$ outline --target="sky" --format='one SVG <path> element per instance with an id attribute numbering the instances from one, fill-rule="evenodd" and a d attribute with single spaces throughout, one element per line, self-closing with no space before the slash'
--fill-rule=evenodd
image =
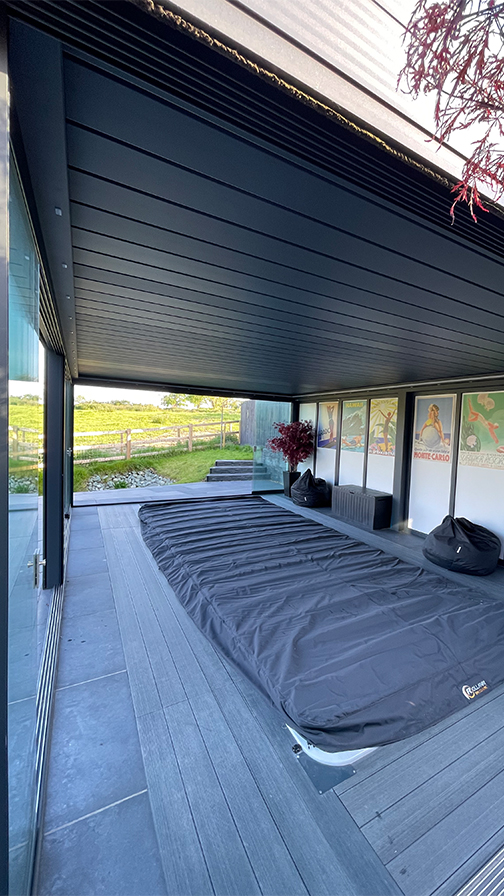
<path id="1" fill-rule="evenodd" d="M 137 404 L 149 404 L 161 406 L 161 401 L 167 390 L 163 392 L 151 391 L 143 390 L 106 387 L 87 386 L 75 385 L 75 398 L 81 396 L 88 400 L 92 400 L 106 402 L 117 400 L 125 400 Z"/>

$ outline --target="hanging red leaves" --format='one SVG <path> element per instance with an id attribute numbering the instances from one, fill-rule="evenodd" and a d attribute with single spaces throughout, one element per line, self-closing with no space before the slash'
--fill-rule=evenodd
<path id="1" fill-rule="evenodd" d="M 446 0 L 442 2 L 418 0 L 405 34 L 407 60 L 400 77 L 413 96 L 436 92 L 435 121 L 439 140 L 444 143 L 456 131 L 473 128 L 475 137 L 471 145 L 475 148 L 464 166 L 461 181 L 452 189 L 456 196 L 450 211 L 453 219 L 456 205 L 461 201 L 467 203 L 472 217 L 476 221 L 475 208 L 485 210 L 478 190 L 485 186 L 496 200 L 502 197 L 504 190 L 504 4 L 491 0 Z"/>

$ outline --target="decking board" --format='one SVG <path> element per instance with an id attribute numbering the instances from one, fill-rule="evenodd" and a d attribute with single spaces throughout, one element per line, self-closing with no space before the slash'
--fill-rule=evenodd
<path id="1" fill-rule="evenodd" d="M 277 896 L 290 896 L 294 893 L 303 896 L 308 892 L 272 816 L 267 803 L 257 785 L 219 705 L 213 695 L 202 695 L 193 699 L 191 703 L 201 734 L 233 815 L 250 857 L 262 892 L 279 894 Z M 229 693 L 233 692 L 230 684 Z"/>
<path id="2" fill-rule="evenodd" d="M 113 536 L 116 550 L 120 555 L 129 557 L 127 577 L 131 603 L 146 650 L 149 664 L 162 707 L 177 703 L 186 699 L 186 693 L 168 645 L 150 601 L 149 596 L 151 590 L 145 582 L 136 555 L 131 550 L 131 545 L 126 536 L 126 529 L 114 530 Z"/>
<path id="3" fill-rule="evenodd" d="M 161 703 L 148 658 L 147 651 L 133 607 L 124 557 L 117 548 L 115 538 L 116 530 L 104 528 L 103 533 L 113 592 L 126 661 L 135 711 L 138 716 L 161 709 Z"/>
<path id="4" fill-rule="evenodd" d="M 359 767 L 352 786 L 339 795 L 359 825 L 364 825 L 379 813 L 384 814 L 387 809 L 408 796 L 436 776 L 442 779 L 441 773 L 445 770 L 447 775 L 453 762 L 481 744 L 490 736 L 502 729 L 504 717 L 504 694 L 502 694 L 488 707 L 481 707 L 480 712 L 459 718 L 439 731 L 436 736 L 414 746 L 393 762 L 378 770 L 367 779 L 365 786 L 359 786 Z"/>
<path id="5" fill-rule="evenodd" d="M 399 883 L 407 896 L 417 896 L 424 893 L 432 893 L 443 882 L 448 882 L 458 867 L 470 857 L 481 851 L 482 861 L 478 860 L 478 868 L 492 856 L 484 855 L 490 830 L 504 837 L 504 770 L 469 799 L 464 802 L 387 865 L 390 872 Z"/>
<path id="6" fill-rule="evenodd" d="M 158 839 L 162 864 L 169 894 L 186 894 L 190 896 L 205 896 L 213 893 L 210 876 L 196 828 L 164 714 L 161 710 L 141 716 L 137 721 L 149 792 L 149 796 Z M 188 859 L 181 861 L 180 856 Z"/>
<path id="7" fill-rule="evenodd" d="M 483 785 L 493 780 L 502 771 L 502 757 L 504 753 L 504 729 L 500 729 L 449 764 L 417 788 L 418 793 L 410 793 L 408 799 L 401 799 L 386 811 L 377 815 L 361 828 L 385 864 L 412 844 L 466 801 L 471 799 Z"/>
<path id="8" fill-rule="evenodd" d="M 191 692 L 197 682 L 198 694 L 200 689 L 206 690 L 209 680 L 214 688 L 227 683 L 229 675 L 227 666 L 211 644 L 197 628 L 178 601 L 163 575 L 159 571 L 151 554 L 135 530 L 131 530 L 125 534 L 129 541 L 131 555 L 137 558 L 141 574 L 147 588 L 149 600 L 156 615 L 160 629 L 170 646 L 172 657 L 175 652 L 180 665 L 176 663 L 181 679 L 187 681 L 187 686 Z M 191 663 L 191 670 L 187 676 L 182 674 L 184 665 L 188 659 Z M 195 666 L 192 657 L 196 658 L 197 666 Z"/>
<path id="9" fill-rule="evenodd" d="M 254 896 L 261 893 L 258 882 L 209 756 L 190 705 L 186 702 L 165 708 L 164 712 L 172 740 L 201 845 L 215 891 L 230 896 Z"/>

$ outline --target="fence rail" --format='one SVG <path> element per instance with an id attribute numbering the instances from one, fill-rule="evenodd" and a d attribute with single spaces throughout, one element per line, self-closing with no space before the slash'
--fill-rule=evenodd
<path id="1" fill-rule="evenodd" d="M 123 456 L 128 460 L 132 457 L 148 456 L 158 454 L 160 450 L 180 444 L 187 445 L 187 450 L 192 452 L 195 441 L 208 441 L 219 436 L 220 447 L 225 447 L 227 437 L 239 435 L 240 431 L 240 420 L 223 421 L 185 424 L 148 428 L 82 432 L 74 433 L 74 439 L 82 439 L 86 437 L 109 436 L 117 435 L 121 438 L 113 440 L 107 439 L 107 443 L 74 444 L 74 463 L 81 464 L 111 460 Z M 77 452 L 96 452 L 101 455 L 76 459 Z M 141 438 L 142 434 L 159 434 L 146 438 Z M 156 447 L 157 450 L 148 450 Z"/>

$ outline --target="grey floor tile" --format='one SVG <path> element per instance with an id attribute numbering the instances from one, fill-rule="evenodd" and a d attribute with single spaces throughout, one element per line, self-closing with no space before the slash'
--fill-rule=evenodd
<path id="1" fill-rule="evenodd" d="M 35 696 L 8 706 L 9 765 L 9 813 L 10 847 L 15 848 L 27 841 L 31 830 L 35 756 L 35 733 L 36 721 Z"/>
<path id="2" fill-rule="evenodd" d="M 86 506 L 76 509 L 74 506 L 72 513 L 72 521 L 77 517 L 81 518 L 85 516 L 90 517 L 96 515 L 97 511 L 96 507 L 90 502 L 91 506 Z M 90 499 L 93 497 L 92 493 L 85 493 L 88 494 Z"/>
<path id="3" fill-rule="evenodd" d="M 99 520 L 97 510 L 94 506 L 93 508 L 82 508 L 87 510 L 91 509 L 97 512 L 92 515 L 81 515 L 81 509 L 74 509 L 72 516 L 71 527 L 71 533 L 83 530 L 99 529 Z"/>
<path id="4" fill-rule="evenodd" d="M 113 595 L 108 572 L 78 577 L 68 582 L 65 588 L 64 605 L 63 612 L 64 618 L 82 615 L 87 615 L 108 610 L 114 609 Z"/>
<path id="5" fill-rule="evenodd" d="M 63 621 L 61 633 L 58 666 L 57 689 L 62 687 L 113 673 L 125 669 L 125 662 L 120 633 L 115 608 L 98 613 L 66 617 Z"/>
<path id="6" fill-rule="evenodd" d="M 106 571 L 107 567 L 106 562 L 105 551 L 103 547 L 85 549 L 69 550 L 68 556 L 67 573 L 67 578 L 70 579 L 80 576 L 90 575 Z"/>
<path id="7" fill-rule="evenodd" d="M 28 626 L 14 630 L 9 626 L 8 688 L 8 698 L 11 702 L 33 696 L 36 692 L 38 672 L 37 643 L 37 625 L 33 623 Z"/>
<path id="8" fill-rule="evenodd" d="M 143 793 L 44 837 L 41 860 L 39 896 L 164 896 L 166 889 L 147 793 Z"/>
<path id="9" fill-rule="evenodd" d="M 47 790 L 48 795 L 45 825 L 47 831 L 143 790 L 147 786 L 127 674 L 122 673 L 57 691 L 55 699 L 55 710 Z"/>
<path id="10" fill-rule="evenodd" d="M 70 551 L 94 548 L 103 546 L 103 539 L 101 534 L 101 530 L 99 526 L 77 528 L 71 532 L 70 538 L 69 549 Z"/>
<path id="11" fill-rule="evenodd" d="M 19 847 L 9 849 L 9 891 L 13 894 L 21 894 L 27 892 L 29 877 L 30 851 L 28 842 Z"/>

